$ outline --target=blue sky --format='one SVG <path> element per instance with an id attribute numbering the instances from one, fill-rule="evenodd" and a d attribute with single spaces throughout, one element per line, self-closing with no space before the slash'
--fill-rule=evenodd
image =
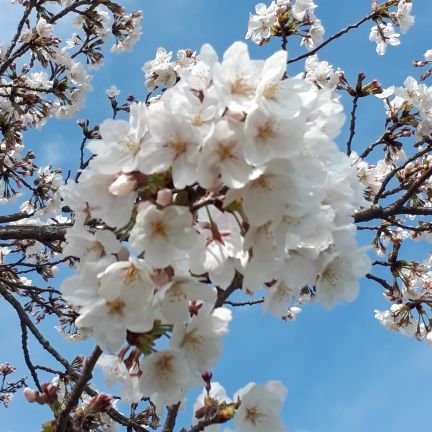
<path id="1" fill-rule="evenodd" d="M 295 322 L 282 322 L 270 316 L 263 316 L 260 306 L 236 309 L 222 357 L 214 373 L 215 379 L 221 381 L 231 395 L 250 381 L 262 383 L 274 378 L 283 381 L 289 392 L 282 416 L 292 432 L 342 432 L 430 430 L 429 420 L 432 352 L 427 346 L 388 331 L 373 319 L 373 309 L 386 307 L 379 287 L 368 281 L 362 281 L 360 295 L 356 302 L 340 305 L 329 312 L 318 305 L 306 306 Z M 255 2 L 248 0 L 237 1 L 173 0 L 166 2 L 144 2 L 140 0 L 125 0 L 126 7 L 144 9 L 143 37 L 132 53 L 120 56 L 108 55 L 104 67 L 95 73 L 93 81 L 94 90 L 79 118 L 88 117 L 94 125 L 112 114 L 104 90 L 114 83 L 122 90 L 121 98 L 132 92 L 139 100 L 146 96 L 141 68 L 145 61 L 151 59 L 159 45 L 174 51 L 181 48 L 199 49 L 203 43 L 210 42 L 220 54 L 235 40 L 242 40 L 246 31 L 249 11 L 253 11 Z M 320 54 L 320 58 L 344 70 L 347 78 L 354 83 L 358 72 L 364 71 L 370 79 L 376 78 L 386 86 L 393 84 L 401 85 L 407 75 L 419 76 L 419 71 L 411 67 L 411 60 L 420 58 L 432 45 L 430 34 L 431 1 L 414 1 L 415 27 L 401 37 L 402 44 L 398 47 L 390 47 L 384 57 L 376 56 L 375 45 L 367 41 L 371 24 L 366 24 L 327 47 Z M 78 166 L 80 133 L 73 121 L 53 121 L 46 128 L 28 134 L 27 143 L 38 154 L 40 163 L 54 162 L 60 166 L 71 168 Z M 369 13 L 370 1 L 340 1 L 320 0 L 316 14 L 323 22 L 327 36 Z M 38 431 L 42 421 L 51 415 L 46 408 L 25 403 L 18 394 L 8 410 L 0 409 L 0 432 Z M 18 355 L 20 351 L 20 331 L 15 316 L 0 302 L 0 338 L 3 342 L 0 362 L 9 361 L 20 367 L 17 376 L 29 375 Z M 361 149 L 381 133 L 384 116 L 380 100 L 360 100 L 358 119 L 360 127 L 354 140 L 353 149 Z M 66 345 L 51 329 L 52 323 L 47 322 L 44 327 L 69 358 L 75 353 L 88 354 L 91 345 Z M 278 40 L 261 48 L 249 44 L 252 56 L 262 59 L 278 49 Z M 295 38 L 288 46 L 290 57 L 303 53 Z M 410 252 L 425 255 L 431 251 L 428 245 L 410 247 Z M 34 345 L 35 363 L 42 363 L 47 354 Z M 13 27 L 9 24 L 0 28 L 0 41 L 5 39 Z M 303 68 L 301 64 L 289 68 L 289 74 L 295 74 Z M 343 145 L 347 135 L 345 129 L 338 141 Z M 189 424 L 189 412 L 185 412 L 183 426 Z M 5 0 L 0 0 L 8 8 L 14 8 Z"/>

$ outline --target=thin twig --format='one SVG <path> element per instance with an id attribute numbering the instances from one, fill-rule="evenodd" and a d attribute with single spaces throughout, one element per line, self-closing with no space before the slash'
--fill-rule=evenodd
<path id="1" fill-rule="evenodd" d="M 237 307 L 240 306 L 244 306 L 260 304 L 264 302 L 264 298 L 262 298 L 260 299 L 247 301 L 241 302 L 236 302 L 227 300 L 224 304 L 226 304 Z"/>
<path id="2" fill-rule="evenodd" d="M 15 310 L 21 321 L 25 323 L 25 324 L 35 337 L 42 347 L 54 357 L 65 369 L 72 379 L 79 380 L 80 375 L 76 373 L 70 364 L 60 353 L 56 351 L 39 331 L 31 320 L 21 304 L 8 290 L 0 281 L 0 293 Z M 128 426 L 133 428 L 138 432 L 149 432 L 146 428 L 138 424 L 125 416 L 113 408 L 111 408 L 106 413 L 115 421 L 124 426 Z M 87 386 L 84 391 L 91 396 L 95 396 L 98 394 L 95 390 L 88 386 Z"/>
<path id="3" fill-rule="evenodd" d="M 30 355 L 28 348 L 28 336 L 26 324 L 22 321 L 20 321 L 21 331 L 21 336 L 22 348 L 25 362 L 32 376 L 34 382 L 38 390 L 42 393 L 42 389 L 37 375 L 36 368 L 33 364 L 31 360 Z"/>
<path id="4" fill-rule="evenodd" d="M 36 3 L 36 0 L 32 0 L 27 6 L 27 7 L 18 25 L 17 30 L 6 53 L 4 58 L 7 59 L 9 58 L 17 43 L 20 36 L 25 23 L 29 17 Z"/>
<path id="5" fill-rule="evenodd" d="M 351 154 L 352 148 L 352 142 L 355 134 L 356 118 L 356 112 L 358 104 L 359 95 L 357 93 L 353 98 L 351 115 L 350 126 L 350 132 L 348 140 L 346 146 L 346 152 L 348 156 Z"/>
<path id="6" fill-rule="evenodd" d="M 418 178 L 399 199 L 388 207 L 388 212 L 396 211 L 396 212 L 400 209 L 402 209 L 405 203 L 410 200 L 413 196 L 418 190 L 432 175 L 432 166 L 430 166 L 422 175 L 419 179 Z"/>
<path id="7" fill-rule="evenodd" d="M 19 301 L 12 295 L 2 282 L 0 282 L 0 293 L 5 299 L 15 310 L 21 322 L 25 324 L 35 337 L 43 348 L 55 358 L 66 370 L 66 371 L 74 373 L 73 369 L 67 360 L 51 346 L 51 345 L 40 332 L 30 318 Z"/>
<path id="8" fill-rule="evenodd" d="M 427 153 L 431 151 L 431 145 L 428 145 L 425 149 L 421 151 L 416 153 L 416 154 L 409 158 L 400 166 L 395 168 L 387 174 L 382 183 L 374 199 L 374 204 L 376 204 L 380 198 L 384 191 L 387 185 L 397 172 L 398 172 L 404 169 L 409 163 L 414 161 L 420 157 Z"/>
<path id="9" fill-rule="evenodd" d="M 6 223 L 13 222 L 27 218 L 32 217 L 34 213 L 20 212 L 12 214 L 9 215 L 1 216 L 0 217 L 0 223 Z"/>
<path id="10" fill-rule="evenodd" d="M 376 276 L 372 274 L 369 273 L 364 276 L 368 279 L 373 280 L 378 283 L 382 286 L 387 290 L 391 291 L 393 289 L 391 285 L 386 281 L 383 279 Z"/>
<path id="11" fill-rule="evenodd" d="M 343 34 L 347 33 L 352 30 L 357 28 L 364 23 L 372 19 L 376 16 L 376 12 L 374 11 L 356 23 L 348 26 L 329 37 L 329 38 L 315 48 L 306 53 L 294 58 L 295 59 L 288 60 L 287 64 L 291 64 L 308 57 L 316 53 L 331 42 L 336 39 L 340 38 Z"/>

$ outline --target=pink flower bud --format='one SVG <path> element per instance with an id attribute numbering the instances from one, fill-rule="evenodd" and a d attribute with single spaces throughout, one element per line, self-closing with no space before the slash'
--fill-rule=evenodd
<path id="1" fill-rule="evenodd" d="M 168 206 L 168 205 L 172 204 L 172 191 L 169 189 L 164 189 L 158 190 L 156 202 L 159 206 L 164 207 Z"/>
<path id="2" fill-rule="evenodd" d="M 110 193 L 115 196 L 124 196 L 135 190 L 137 185 L 137 181 L 134 177 L 127 174 L 120 174 L 108 188 Z"/>
<path id="3" fill-rule="evenodd" d="M 89 405 L 89 410 L 93 413 L 105 412 L 109 409 L 111 408 L 112 396 L 107 394 L 100 394 L 98 395 L 93 397 Z"/>
<path id="4" fill-rule="evenodd" d="M 37 391 L 34 390 L 28 387 L 27 387 L 23 389 L 23 394 L 26 400 L 31 403 L 36 402 L 37 398 Z"/>
<path id="5" fill-rule="evenodd" d="M 124 247 L 123 246 L 117 254 L 117 257 L 119 261 L 127 261 L 129 258 L 130 253 L 128 249 Z"/>
<path id="6" fill-rule="evenodd" d="M 163 269 L 156 269 L 151 276 L 152 279 L 154 283 L 158 286 L 163 286 L 169 282 L 170 280 L 170 276 L 168 272 Z"/>

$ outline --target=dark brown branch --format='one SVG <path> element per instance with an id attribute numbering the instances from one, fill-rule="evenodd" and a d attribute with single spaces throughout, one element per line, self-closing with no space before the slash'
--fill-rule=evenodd
<path id="1" fill-rule="evenodd" d="M 409 158 L 400 166 L 395 168 L 387 174 L 382 183 L 380 188 L 377 193 L 374 199 L 374 204 L 376 204 L 383 193 L 387 185 L 397 172 L 398 172 L 404 169 L 409 163 L 414 161 L 420 157 L 427 153 L 431 151 L 431 147 L 429 144 L 425 149 L 421 151 L 416 153 L 416 154 Z"/>
<path id="2" fill-rule="evenodd" d="M 173 432 L 174 430 L 175 425 L 178 412 L 180 406 L 180 402 L 177 403 L 168 407 L 167 408 L 168 412 L 163 427 L 162 432 Z"/>
<path id="3" fill-rule="evenodd" d="M 56 427 L 55 432 L 66 432 L 69 419 L 69 415 L 74 407 L 78 405 L 81 396 L 85 390 L 88 382 L 92 377 L 93 370 L 97 361 L 102 353 L 101 347 L 96 346 L 91 355 L 87 358 L 80 376 L 70 394 L 67 396 L 65 405 L 58 414 L 56 422 Z"/>
<path id="4" fill-rule="evenodd" d="M 99 4 L 106 3 L 106 0 L 78 0 L 80 1 L 76 1 L 69 6 L 64 8 L 64 9 L 55 15 L 50 18 L 52 19 L 47 20 L 48 23 L 53 24 L 57 21 L 62 18 L 66 15 L 71 12 L 76 12 L 75 8 L 85 5 L 91 5 L 91 9 L 95 9 Z"/>
<path id="5" fill-rule="evenodd" d="M 26 8 L 22 17 L 18 25 L 17 30 L 6 53 L 4 58 L 7 59 L 9 58 L 16 45 L 18 41 L 25 23 L 29 17 L 31 13 L 32 10 L 37 2 L 36 0 L 31 0 L 33 1 L 30 1 Z"/>
<path id="6" fill-rule="evenodd" d="M 64 367 L 65 367 L 66 371 L 74 373 L 74 372 L 69 363 L 61 354 L 57 352 L 39 331 L 35 325 L 31 320 L 21 304 L 9 291 L 5 285 L 0 281 L 0 293 L 5 299 L 15 310 L 20 320 L 20 322 L 25 324 L 35 337 L 43 348 L 49 353 Z"/>
<path id="7" fill-rule="evenodd" d="M 412 197 L 419 189 L 432 175 L 432 166 L 430 166 L 422 175 L 419 179 L 417 179 L 399 199 L 388 207 L 390 212 L 394 211 L 396 212 L 402 208 L 406 202 L 410 200 Z"/>
<path id="8" fill-rule="evenodd" d="M 46 21 L 50 24 L 55 24 L 59 20 L 71 12 L 76 12 L 76 8 L 80 6 L 87 5 L 92 5 L 89 7 L 94 8 L 100 4 L 106 2 L 106 0 L 79 0 L 66 7 L 58 13 Z M 12 55 L 12 52 L 15 46 L 9 49 L 4 61 L 0 65 L 0 76 L 2 76 L 9 66 L 16 62 L 14 61 L 23 55 L 31 48 L 32 44 L 33 43 L 29 42 L 23 43 Z M 16 33 L 19 35 L 14 37 L 18 39 L 20 34 Z"/>
<path id="9" fill-rule="evenodd" d="M 219 288 L 218 289 L 217 299 L 214 308 L 222 307 L 228 298 L 232 293 L 238 289 L 241 289 L 243 280 L 243 276 L 238 272 L 237 271 L 230 285 L 224 290 L 223 290 Z"/>
<path id="10" fill-rule="evenodd" d="M 36 225 L 16 225 L 0 226 L 0 240 L 29 240 L 27 239 L 37 240 L 45 244 L 54 241 L 63 241 L 66 233 L 66 229 L 72 225 L 68 224 L 58 224 L 56 225 L 44 225 L 40 226 Z"/>
<path id="11" fill-rule="evenodd" d="M 0 282 L 1 282 L 11 287 L 11 288 L 18 289 L 25 291 L 33 291 L 38 293 L 41 294 L 47 293 L 61 295 L 60 291 L 54 288 L 42 288 L 34 286 L 29 285 L 25 285 L 21 283 L 14 281 L 5 279 L 0 277 Z"/>
<path id="12" fill-rule="evenodd" d="M 356 112 L 358 104 L 359 95 L 357 93 L 353 98 L 351 115 L 350 126 L 350 132 L 348 140 L 346 146 L 346 152 L 348 156 L 351 154 L 352 148 L 352 142 L 355 134 L 356 120 Z"/>
<path id="13" fill-rule="evenodd" d="M 80 375 L 77 374 L 69 363 L 61 354 L 56 351 L 39 331 L 31 320 L 21 304 L 8 290 L 0 281 L 0 293 L 15 310 L 21 322 L 25 324 L 43 348 L 53 356 L 65 369 L 73 380 L 79 380 Z M 106 412 L 113 420 L 124 426 L 128 426 L 133 428 L 138 432 L 149 432 L 146 428 L 136 423 L 113 408 L 112 408 Z M 99 393 L 87 386 L 85 392 L 91 396 L 95 396 Z"/>
<path id="14" fill-rule="evenodd" d="M 287 64 L 291 64 L 308 57 L 316 53 L 334 40 L 339 38 L 346 33 L 352 30 L 357 28 L 367 21 L 372 20 L 376 16 L 376 12 L 374 11 L 356 23 L 348 26 L 329 37 L 329 38 L 315 48 L 304 54 L 294 58 L 295 59 L 288 60 Z"/>
<path id="15" fill-rule="evenodd" d="M 55 89 L 51 88 L 35 88 L 27 85 L 21 84 L 10 83 L 8 84 L 0 84 L 0 88 L 20 89 L 23 90 L 34 92 L 45 93 L 53 93 Z"/>
<path id="16" fill-rule="evenodd" d="M 419 226 L 411 226 L 403 224 L 391 219 L 388 219 L 388 222 L 392 225 L 396 226 L 409 231 L 418 232 L 416 233 L 428 232 L 432 231 L 432 225 L 429 223 L 425 224 L 427 225 L 422 224 Z"/>
<path id="17" fill-rule="evenodd" d="M 209 417 L 211 418 L 201 420 L 188 431 L 186 429 L 179 431 L 181 432 L 185 431 L 186 432 L 201 432 L 205 430 L 205 428 L 211 425 L 227 423 L 226 422 L 230 420 L 224 416 L 221 416 L 217 414 L 215 416 Z"/>
<path id="18" fill-rule="evenodd" d="M 362 222 L 366 222 L 370 221 L 374 219 L 386 219 L 391 216 L 402 215 L 415 215 L 432 216 L 432 207 L 404 207 L 395 209 L 395 208 L 388 207 L 384 208 L 378 205 L 375 205 L 367 209 L 360 211 L 353 215 L 354 222 L 357 223 Z"/>
<path id="19" fill-rule="evenodd" d="M 21 331 L 21 340 L 23 353 L 25 362 L 32 376 L 34 382 L 39 392 L 43 392 L 37 375 L 36 368 L 33 364 L 31 360 L 30 355 L 28 348 L 28 338 L 27 327 L 24 322 L 20 321 Z"/>
<path id="20" fill-rule="evenodd" d="M 57 370 L 53 369 L 49 367 L 41 365 L 34 365 L 34 368 L 37 369 L 50 373 L 56 375 L 60 375 L 64 372 Z"/>
<path id="21" fill-rule="evenodd" d="M 385 280 L 374 275 L 369 273 L 365 275 L 367 279 L 373 280 L 378 283 L 387 290 L 391 291 L 393 289 L 391 285 L 386 281 Z"/>
<path id="22" fill-rule="evenodd" d="M 34 214 L 30 214 L 26 212 L 17 212 L 19 213 L 9 214 L 11 215 L 0 216 L 0 223 L 6 223 L 13 222 L 27 218 L 31 217 Z"/>
<path id="23" fill-rule="evenodd" d="M 404 205 L 432 175 L 432 165 L 424 172 L 420 178 L 416 180 L 400 198 L 392 204 L 384 208 L 378 205 L 374 205 L 367 209 L 358 212 L 353 216 L 355 223 L 369 221 L 376 218 L 387 219 L 391 216 L 404 214 L 419 215 L 432 215 L 432 208 L 404 207 Z"/>
<path id="24" fill-rule="evenodd" d="M 359 159 L 365 159 L 374 149 L 376 147 L 381 144 L 384 144 L 385 142 L 383 139 L 383 135 L 382 137 L 378 139 L 378 140 L 371 144 L 359 155 Z"/>
<path id="25" fill-rule="evenodd" d="M 264 302 L 264 298 L 259 299 L 241 302 L 227 301 L 226 300 L 224 304 L 230 305 L 235 307 L 253 305 L 260 304 Z"/>

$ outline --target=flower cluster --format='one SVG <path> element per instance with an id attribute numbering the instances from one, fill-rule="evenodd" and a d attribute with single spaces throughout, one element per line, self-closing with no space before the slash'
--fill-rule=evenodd
<path id="1" fill-rule="evenodd" d="M 157 51 L 155 59 L 146 62 L 142 69 L 145 75 L 145 86 L 152 92 L 156 87 L 169 88 L 175 85 L 178 80 L 182 70 L 186 70 L 196 63 L 196 53 L 189 49 L 178 51 L 176 61 L 172 61 L 172 52 L 167 52 L 164 48 L 160 47 Z"/>
<path id="2" fill-rule="evenodd" d="M 178 83 L 150 103 L 132 103 L 129 120 L 106 120 L 99 127 L 101 139 L 91 141 L 88 147 L 95 155 L 76 183 L 69 183 L 64 192 L 66 203 L 75 211 L 75 225 L 68 232 L 64 254 L 81 258 L 78 272 L 62 284 L 63 297 L 80 313 L 75 323 L 81 331 L 90 332 L 102 348 L 111 353 L 121 350 L 118 356 L 105 357 L 102 367 L 115 371 L 127 400 L 136 401 L 149 396 L 157 407 L 180 402 L 189 387 L 196 385 L 196 377 L 214 366 L 221 352 L 221 339 L 227 332 L 232 313 L 221 305 L 231 291 L 240 287 L 248 295 L 264 289 L 266 293 L 265 308 L 283 319 L 297 313 L 296 302 L 318 300 L 328 308 L 341 301 L 355 299 L 358 288 L 358 278 L 369 269 L 365 252 L 356 247 L 351 216 L 364 202 L 355 170 L 333 141 L 344 120 L 341 104 L 329 88 L 320 89 L 307 80 L 286 77 L 287 52 L 279 51 L 265 61 L 251 60 L 245 43 L 236 42 L 226 51 L 221 62 L 210 45 L 204 45 L 193 64 L 180 70 Z M 160 345 L 169 334 L 169 346 Z"/>
<path id="3" fill-rule="evenodd" d="M 275 381 L 270 381 L 264 385 L 258 385 L 255 383 L 250 383 L 236 392 L 232 400 L 228 397 L 224 388 L 217 382 L 209 382 L 209 383 L 195 402 L 193 411 L 196 414 L 193 420 L 199 428 L 201 421 L 213 421 L 216 423 L 222 423 L 232 418 L 239 432 L 258 432 L 264 430 L 270 430 L 276 432 L 286 432 L 286 428 L 282 423 L 279 417 L 279 413 L 288 392 L 281 382 Z M 220 426 L 216 424 L 211 426 L 211 430 L 215 432 L 220 431 Z"/>
<path id="4" fill-rule="evenodd" d="M 74 408 L 73 416 L 69 418 L 68 425 L 73 430 L 80 428 L 84 428 L 88 430 L 96 430 L 103 426 L 103 430 L 114 432 L 118 430 L 118 424 L 107 415 L 107 411 L 114 406 L 116 401 L 113 402 L 111 395 L 98 393 L 90 387 L 83 392 L 79 400 L 80 404 Z M 42 405 L 48 405 L 57 418 L 70 392 L 71 383 L 66 380 L 62 377 L 56 375 L 51 382 L 42 383 L 40 392 L 28 387 L 24 389 L 23 394 L 26 400 L 31 403 L 36 403 Z M 59 423 L 55 420 L 45 422 L 41 429 L 49 431 L 55 430 Z M 89 393 L 93 394 L 92 397 Z"/>
<path id="5" fill-rule="evenodd" d="M 335 72 L 333 66 L 326 61 L 319 61 L 318 56 L 316 55 L 312 55 L 307 58 L 305 62 L 305 79 L 309 80 L 315 83 L 318 87 L 323 88 L 327 88 L 331 90 L 336 90 L 341 81 L 344 75 L 343 71 L 338 68 Z"/>
<path id="6" fill-rule="evenodd" d="M 394 12 L 389 12 L 388 8 L 392 5 L 382 6 L 375 5 L 375 10 L 377 14 L 377 18 L 374 20 L 378 23 L 370 30 L 369 40 L 376 43 L 376 52 L 380 55 L 384 55 L 388 45 L 396 46 L 400 44 L 399 38 L 400 34 L 396 31 L 394 26 L 398 27 L 401 34 L 405 34 L 414 23 L 414 18 L 411 14 L 412 8 L 411 0 L 400 0 L 397 5 L 397 10 Z"/>
<path id="7" fill-rule="evenodd" d="M 82 108 L 86 95 L 92 88 L 90 83 L 92 78 L 87 67 L 83 65 L 82 59 L 91 67 L 96 67 L 103 63 L 102 45 L 106 43 L 110 35 L 115 39 L 113 50 L 119 52 L 130 49 L 139 37 L 142 12 L 134 12 L 128 15 L 118 3 L 97 0 L 76 5 L 69 1 L 61 1 L 61 9 L 54 7 L 49 1 L 37 6 L 37 14 L 30 13 L 37 5 L 25 3 L 27 20 L 25 26 L 20 26 L 14 40 L 9 44 L 0 44 L 0 128 L 3 138 L 0 142 L 0 185 L 0 203 L 6 203 L 15 197 L 23 186 L 32 190 L 25 178 L 34 174 L 38 170 L 33 160 L 35 156 L 30 150 L 27 154 L 22 154 L 23 146 L 22 136 L 24 131 L 34 127 L 42 127 L 50 117 L 68 118 L 76 114 Z M 55 34 L 56 28 L 67 17 L 74 18 L 74 24 L 79 29 L 64 41 Z"/>
<path id="8" fill-rule="evenodd" d="M 409 126 L 419 140 L 425 137 L 429 137 L 432 133 L 432 87 L 419 83 L 412 77 L 407 77 L 402 87 L 397 87 L 393 86 L 388 88 L 381 94 L 376 96 L 383 99 L 388 117 L 393 118 L 406 118 L 406 125 Z"/>
<path id="9" fill-rule="evenodd" d="M 0 404 L 7 408 L 13 397 L 16 392 L 21 388 L 25 386 L 25 378 L 12 382 L 9 380 L 10 376 L 16 371 L 15 367 L 8 363 L 0 363 L 0 375 L 1 379 L 0 390 Z"/>
<path id="10" fill-rule="evenodd" d="M 316 47 L 323 41 L 324 29 L 319 19 L 315 16 L 314 11 L 317 6 L 313 0 L 279 0 L 271 2 L 268 7 L 263 3 L 257 4 L 255 8 L 256 15 L 250 14 L 246 39 L 252 39 L 253 42 L 259 45 L 266 44 L 273 35 L 285 39 L 289 36 L 298 34 L 302 35 L 301 44 L 310 50 Z"/>
<path id="11" fill-rule="evenodd" d="M 430 291 L 432 286 L 432 261 L 430 256 L 423 265 L 413 261 L 405 261 L 401 260 L 394 263 L 393 270 L 394 274 L 401 279 L 402 284 L 396 284 L 388 289 L 384 294 L 387 300 L 393 302 L 392 306 L 386 311 L 375 310 L 375 318 L 384 326 L 390 330 L 398 332 L 409 337 L 415 337 L 419 340 L 432 344 L 432 322 L 426 309 L 424 306 L 430 306 L 432 299 Z"/>

